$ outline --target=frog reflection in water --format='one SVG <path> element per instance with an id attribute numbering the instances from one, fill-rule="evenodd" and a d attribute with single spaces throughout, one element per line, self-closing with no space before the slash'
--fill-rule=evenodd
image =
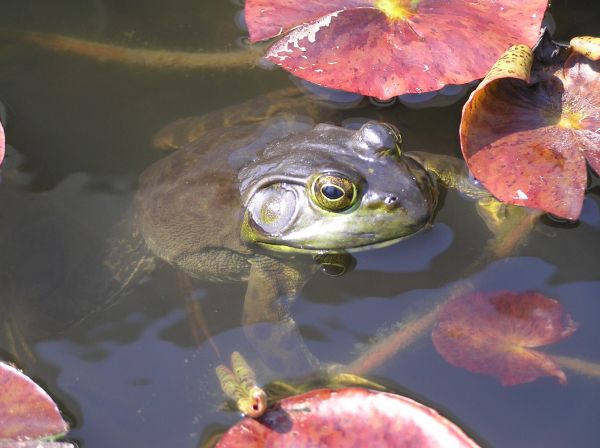
<path id="1" fill-rule="evenodd" d="M 159 138 L 169 140 L 171 147 L 179 135 L 189 143 L 150 167 L 140 176 L 140 185 L 133 209 L 134 255 L 143 248 L 147 253 L 139 259 L 149 263 L 128 263 L 138 268 L 150 265 L 151 258 L 156 257 L 195 278 L 217 281 L 248 281 L 244 309 L 244 330 L 267 364 L 281 373 L 301 372 L 314 367 L 315 360 L 305 347 L 288 310 L 288 304 L 319 267 L 315 260 L 327 263 L 327 254 L 341 254 L 391 243 L 417 232 L 429 224 L 436 208 L 438 180 L 467 187 L 473 194 L 486 194 L 466 181 L 456 183 L 455 171 L 464 177 L 465 171 L 461 161 L 443 156 L 426 161 L 423 154 L 405 154 L 400 150 L 401 137 L 394 126 L 370 120 L 355 131 L 328 124 L 306 125 L 284 119 L 260 125 L 240 125 L 203 132 L 197 125 L 206 121 L 183 120 L 168 127 Z M 120 276 L 133 277 L 129 267 Z M 440 176 L 424 168 L 431 165 Z"/>

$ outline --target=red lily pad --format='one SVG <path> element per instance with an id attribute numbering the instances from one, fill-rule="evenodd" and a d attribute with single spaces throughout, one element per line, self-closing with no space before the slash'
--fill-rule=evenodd
<path id="1" fill-rule="evenodd" d="M 549 357 L 533 348 L 551 344 L 569 336 L 576 330 L 576 326 L 558 301 L 547 297 L 538 292 L 511 293 L 502 291 L 487 293 L 478 292 L 459 297 L 447 303 L 440 313 L 432 333 L 433 342 L 440 355 L 449 363 L 475 373 L 484 373 L 498 378 L 503 385 L 508 386 L 530 382 L 542 376 L 553 376 L 562 384 L 566 383 L 566 375 Z"/>
<path id="2" fill-rule="evenodd" d="M 463 109 L 460 134 L 463 154 L 472 173 L 493 194 L 503 202 L 537 208 L 571 220 L 579 218 L 587 181 L 586 160 L 596 172 L 600 172 L 600 52 L 600 38 L 574 38 L 572 48 L 560 51 L 553 61 L 537 59 L 526 45 L 514 46 L 506 52 L 470 97 Z"/>
<path id="3" fill-rule="evenodd" d="M 432 409 L 402 396 L 358 388 L 345 388 L 336 390 L 321 389 L 287 398 L 279 402 L 259 419 L 245 418 L 229 430 L 218 443 L 217 448 L 252 447 L 351 447 L 430 447 L 443 447 L 472 448 L 479 447 L 462 430 Z"/>
<path id="4" fill-rule="evenodd" d="M 55 436 L 67 432 L 68 428 L 55 403 L 45 391 L 20 371 L 9 365 L 0 362 L 0 441 L 8 440 L 19 441 L 24 441 Z"/>
<path id="5" fill-rule="evenodd" d="M 4 157 L 5 151 L 5 136 L 3 128 L 1 122 L 0 124 L 0 165 L 2 162 Z"/>
<path id="6" fill-rule="evenodd" d="M 502 53 L 510 46 L 517 43 L 534 44 L 538 38 L 541 23 L 547 4 L 547 0 L 481 0 L 473 3 L 460 0 L 333 0 L 324 2 L 320 0 L 246 0 L 245 14 L 251 41 L 259 41 L 287 33 L 269 48 L 265 57 L 299 77 L 327 87 L 345 90 L 384 99 L 407 93 L 419 93 L 437 90 L 448 84 L 463 84 L 483 77 Z"/>

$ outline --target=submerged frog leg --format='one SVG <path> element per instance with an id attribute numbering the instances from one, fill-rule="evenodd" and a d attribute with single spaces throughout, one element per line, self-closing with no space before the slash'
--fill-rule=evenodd
<path id="1" fill-rule="evenodd" d="M 498 236 L 508 234 L 514 227 L 514 223 L 519 222 L 522 218 L 530 209 L 524 207 L 507 204 L 500 201 L 490 196 L 491 197 L 479 199 L 476 204 L 477 212 L 491 232 Z"/>
<path id="2" fill-rule="evenodd" d="M 292 374 L 296 375 L 311 372 L 318 366 L 318 362 L 305 345 L 296 325 L 288 310 L 288 303 L 295 298 L 297 293 L 317 267 L 316 265 L 304 268 L 292 266 L 264 256 L 258 256 L 253 260 L 244 304 L 244 312 L 243 321 L 245 334 L 260 354 L 264 362 L 279 374 Z"/>
<path id="3" fill-rule="evenodd" d="M 542 213 L 540 210 L 514 205 L 504 203 L 492 197 L 479 199 L 476 205 L 478 214 L 484 221 L 490 231 L 494 234 L 494 238 L 488 241 L 485 252 L 490 259 L 494 259 L 503 258 L 510 255 L 517 243 L 516 238 L 523 240 L 525 239 L 523 235 L 528 235 Z"/>
<path id="4" fill-rule="evenodd" d="M 418 151 L 412 151 L 407 153 L 408 156 L 418 161 L 430 174 L 434 175 L 439 184 L 445 188 L 456 190 L 468 198 L 477 200 L 483 198 L 488 198 L 492 196 L 487 190 L 477 183 L 469 176 L 469 172 L 464 161 L 458 158 L 446 155 L 434 154 Z"/>
<path id="5" fill-rule="evenodd" d="M 48 316 L 58 324 L 60 329 L 69 324 L 78 324 L 87 316 L 108 307 L 121 297 L 130 287 L 155 268 L 156 258 L 148 251 L 135 219 L 131 214 L 127 214 L 113 229 L 112 236 L 98 246 L 91 247 L 87 255 L 77 267 L 68 275 L 64 287 L 60 290 L 61 300 L 54 302 Z"/>
<path id="6" fill-rule="evenodd" d="M 460 159 L 451 156 L 432 154 L 421 152 L 412 152 L 408 154 L 423 165 L 428 172 L 432 173 L 443 187 L 456 190 L 467 197 L 476 201 L 477 212 L 488 228 L 495 235 L 494 242 L 501 241 L 528 215 L 535 212 L 527 208 L 506 204 L 493 197 L 485 188 L 474 181 L 470 176 L 465 163 Z M 497 251 L 493 248 L 489 248 L 493 253 Z"/>

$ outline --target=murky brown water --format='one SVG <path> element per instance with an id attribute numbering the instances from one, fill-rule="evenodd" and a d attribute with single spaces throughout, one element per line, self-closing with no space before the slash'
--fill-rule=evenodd
<path id="1" fill-rule="evenodd" d="M 291 84 L 289 76 L 281 70 L 178 71 L 154 70 L 96 61 L 0 41 L 0 101 L 7 110 L 7 141 L 12 147 L 0 183 L 0 252 L 3 322 L 24 322 L 29 311 L 61 309 L 52 293 L 69 272 L 105 237 L 127 207 L 143 169 L 163 155 L 149 147 L 153 133 L 175 118 L 205 113 Z M 161 268 L 112 306 L 87 318 L 81 325 L 41 338 L 35 321 L 22 329 L 36 357 L 15 352 L 6 338 L 0 339 L 0 351 L 36 379 L 57 399 L 74 427 L 68 437 L 86 447 L 196 447 L 207 433 L 236 421 L 239 416 L 218 410 L 223 398 L 214 375 L 214 367 L 227 359 L 230 351 L 241 350 L 252 361 L 253 350 L 240 327 L 245 285 L 198 284 L 196 294 L 213 341 L 198 344 L 192 330 L 189 308 L 171 271 Z M 291 307 L 309 349 L 323 362 L 348 363 L 375 337 L 427 310 L 435 298 L 444 296 L 482 252 L 490 235 L 469 202 L 449 192 L 433 229 L 390 248 L 358 254 L 357 270 L 339 279 L 317 274 Z M 444 412 L 485 445 L 496 447 L 600 447 L 600 379 L 567 370 L 568 384 L 563 387 L 549 377 L 516 387 L 503 387 L 497 380 L 451 366 L 438 355 L 428 334 L 372 372 L 379 379 Z M 212 1 L 24 0 L 1 4 L 0 26 L 70 35 L 124 45 L 202 51 L 234 49 L 243 32 L 235 25 L 240 6 L 231 2 Z M 581 222 L 573 226 L 554 226 L 542 221 L 514 257 L 485 266 L 472 277 L 480 289 L 537 290 L 559 300 L 580 326 L 573 336 L 546 349 L 552 353 L 600 363 L 599 292 L 600 186 L 588 193 Z M 403 132 L 405 148 L 459 155 L 457 132 L 462 101 L 443 108 L 411 109 L 398 105 L 396 123 Z M 559 40 L 576 35 L 598 34 L 599 6 L 590 1 L 552 2 Z"/>

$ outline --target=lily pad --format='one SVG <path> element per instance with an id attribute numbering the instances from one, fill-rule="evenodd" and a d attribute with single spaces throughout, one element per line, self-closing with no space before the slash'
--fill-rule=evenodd
<path id="1" fill-rule="evenodd" d="M 574 220 L 580 215 L 587 180 L 586 159 L 597 174 L 600 171 L 600 38 L 575 38 L 571 47 L 565 50 L 552 43 L 542 45 L 536 55 L 525 45 L 514 46 L 505 53 L 470 97 L 463 109 L 460 133 L 462 152 L 472 173 L 491 193 L 504 202 L 541 209 L 561 217 Z"/>
<path id="2" fill-rule="evenodd" d="M 566 383 L 566 375 L 550 357 L 532 348 L 551 344 L 569 336 L 576 330 L 576 326 L 559 302 L 538 292 L 511 293 L 502 291 L 487 293 L 479 292 L 459 297 L 447 303 L 441 311 L 432 333 L 433 342 L 440 355 L 449 363 L 475 373 L 484 373 L 498 378 L 503 385 L 507 386 L 530 382 L 542 376 L 553 376 L 562 384 Z"/>
<path id="3" fill-rule="evenodd" d="M 5 363 L 0 363 L 0 442 L 17 441 L 25 441 L 56 436 L 67 432 L 68 428 L 67 424 L 63 419 L 55 403 L 45 391 L 29 378 L 17 369 Z"/>
<path id="4" fill-rule="evenodd" d="M 5 136 L 3 128 L 1 122 L 0 124 L 0 165 L 2 162 L 4 157 L 5 151 Z"/>
<path id="5" fill-rule="evenodd" d="M 245 447 L 303 447 L 307 446 L 334 447 L 346 446 L 361 447 L 441 447 L 473 448 L 478 447 L 461 429 L 432 409 L 402 396 L 359 388 L 346 388 L 337 390 L 321 389 L 284 399 L 270 409 L 259 419 L 245 418 L 229 430 L 221 439 L 216 447 L 222 448 Z"/>
<path id="6" fill-rule="evenodd" d="M 246 0 L 245 12 L 251 41 L 260 41 L 287 33 L 268 49 L 266 58 L 299 77 L 327 87 L 345 90 L 384 99 L 407 93 L 419 93 L 438 90 L 449 84 L 463 84 L 484 77 L 496 60 L 507 48 L 516 43 L 535 44 L 547 4 L 547 0 L 481 0 L 473 3 L 460 0 L 333 0 L 325 2 L 318 0 Z"/>

